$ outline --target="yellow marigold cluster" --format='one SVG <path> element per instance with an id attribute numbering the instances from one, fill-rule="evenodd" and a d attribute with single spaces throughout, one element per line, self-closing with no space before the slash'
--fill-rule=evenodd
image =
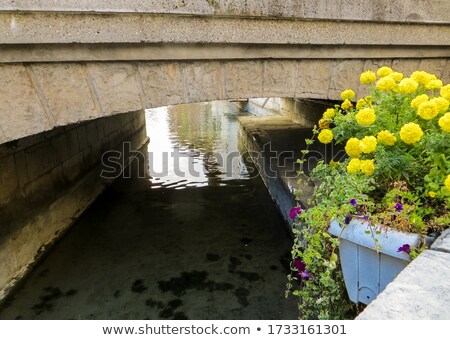
<path id="1" fill-rule="evenodd" d="M 325 129 L 329 127 L 332 121 L 330 118 L 324 117 L 320 119 L 318 123 L 320 129 Z"/>
<path id="2" fill-rule="evenodd" d="M 376 78 L 376 74 L 371 70 L 367 70 L 360 75 L 360 82 L 365 85 L 369 85 L 374 82 L 375 82 Z"/>
<path id="3" fill-rule="evenodd" d="M 377 89 L 383 91 L 387 91 L 393 89 L 396 85 L 395 80 L 390 77 L 384 77 L 382 78 L 381 78 L 377 81 L 376 86 Z"/>
<path id="4" fill-rule="evenodd" d="M 398 85 L 397 89 L 397 93 L 398 92 L 402 94 L 411 94 L 415 92 L 416 91 L 418 87 L 418 83 L 414 80 L 410 78 L 403 78 Z"/>
<path id="5" fill-rule="evenodd" d="M 345 148 L 345 150 L 348 156 L 352 158 L 359 158 L 361 154 L 362 150 L 361 149 L 361 141 L 357 138 L 350 138 L 347 142 Z"/>
<path id="6" fill-rule="evenodd" d="M 436 193 L 433 191 L 429 191 L 428 193 L 429 197 L 434 198 L 436 197 Z"/>
<path id="7" fill-rule="evenodd" d="M 450 102 L 446 99 L 442 97 L 436 97 L 429 100 L 435 104 L 439 113 L 443 113 L 447 111 L 450 105 Z"/>
<path id="8" fill-rule="evenodd" d="M 399 83 L 403 78 L 403 74 L 399 72 L 394 72 L 390 74 L 389 77 L 393 79 L 396 83 Z"/>
<path id="9" fill-rule="evenodd" d="M 400 136 L 401 140 L 407 144 L 413 144 L 421 140 L 422 136 L 423 136 L 423 132 L 421 128 L 418 124 L 414 123 L 408 123 L 404 125 L 403 125 L 400 130 Z"/>
<path id="10" fill-rule="evenodd" d="M 354 91 L 350 89 L 347 89 L 345 90 L 340 94 L 342 99 L 344 100 L 348 99 L 349 100 L 353 99 L 355 97 L 355 93 Z"/>
<path id="11" fill-rule="evenodd" d="M 362 160 L 360 164 L 360 168 L 361 172 L 369 176 L 373 173 L 375 169 L 374 160 Z"/>
<path id="12" fill-rule="evenodd" d="M 335 112 L 334 108 L 329 108 L 324 112 L 323 117 L 330 118 L 334 118 L 335 116 Z"/>
<path id="13" fill-rule="evenodd" d="M 415 71 L 411 74 L 410 78 L 414 80 L 418 83 L 423 85 L 427 85 L 430 81 L 437 79 L 437 77 L 433 74 L 428 73 L 424 71 Z"/>
<path id="14" fill-rule="evenodd" d="M 355 117 L 359 125 L 366 126 L 372 125 L 375 121 L 376 117 L 374 109 L 370 108 L 362 108 L 355 116 Z"/>
<path id="15" fill-rule="evenodd" d="M 440 96 L 448 100 L 450 100 L 450 84 L 448 84 L 444 86 L 440 89 Z"/>
<path id="16" fill-rule="evenodd" d="M 435 103 L 430 101 L 427 101 L 420 104 L 417 110 L 417 114 L 423 119 L 426 120 L 430 120 L 437 116 L 439 112 L 437 108 Z"/>
<path id="17" fill-rule="evenodd" d="M 368 154 L 374 152 L 377 146 L 377 139 L 373 136 L 365 136 L 361 141 L 360 147 L 362 152 L 366 154 Z"/>
<path id="18" fill-rule="evenodd" d="M 341 103 L 341 108 L 345 110 L 348 110 L 353 107 L 353 104 L 347 99 L 346 98 L 342 104 Z"/>
<path id="19" fill-rule="evenodd" d="M 379 141 L 384 144 L 389 146 L 393 146 L 396 143 L 397 139 L 394 135 L 387 130 L 383 130 L 378 133 L 377 136 L 378 141 Z"/>
<path id="20" fill-rule="evenodd" d="M 375 167 L 374 160 L 361 160 L 356 158 L 352 158 L 349 162 L 346 169 L 349 174 L 356 174 L 360 172 L 361 172 L 369 176 L 373 174 Z"/>
<path id="21" fill-rule="evenodd" d="M 360 172 L 361 166 L 361 162 L 360 160 L 356 158 L 352 158 L 349 162 L 346 168 L 348 173 L 351 174 L 356 174 Z"/>
<path id="22" fill-rule="evenodd" d="M 428 95 L 424 94 L 423 94 L 416 97 L 412 100 L 410 104 L 412 108 L 417 109 L 418 109 L 419 105 L 429 100 L 429 99 Z"/>
<path id="23" fill-rule="evenodd" d="M 318 139 L 321 143 L 325 144 L 329 144 L 333 139 L 333 132 L 329 129 L 324 129 L 319 133 L 318 138 Z"/>
<path id="24" fill-rule="evenodd" d="M 439 120 L 438 123 L 442 130 L 446 132 L 450 132 L 450 112 L 446 112 Z"/>
<path id="25" fill-rule="evenodd" d="M 380 67 L 377 71 L 377 75 L 380 77 L 385 77 L 393 73 L 393 71 L 390 67 L 386 66 L 382 66 L 384 67 Z"/>
<path id="26" fill-rule="evenodd" d="M 444 183 L 447 190 L 450 191 L 450 173 L 449 176 L 448 174 Z"/>
<path id="27" fill-rule="evenodd" d="M 433 79 L 435 80 L 430 80 L 425 86 L 426 89 L 429 90 L 440 89 L 443 85 L 443 84 L 442 80 L 438 79 Z"/>

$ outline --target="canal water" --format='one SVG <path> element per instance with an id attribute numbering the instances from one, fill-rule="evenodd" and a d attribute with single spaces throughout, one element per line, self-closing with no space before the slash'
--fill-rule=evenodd
<path id="1" fill-rule="evenodd" d="M 284 298 L 286 278 L 289 268 L 291 238 L 285 225 L 261 180 L 251 169 L 246 167 L 238 151 L 238 116 L 250 114 L 241 112 L 233 102 L 212 102 L 147 110 L 146 114 L 149 138 L 148 155 L 150 175 L 140 177 L 137 171 L 131 177 L 116 180 L 83 215 L 37 266 L 0 312 L 0 319 L 296 319 L 298 313 L 295 299 Z"/>

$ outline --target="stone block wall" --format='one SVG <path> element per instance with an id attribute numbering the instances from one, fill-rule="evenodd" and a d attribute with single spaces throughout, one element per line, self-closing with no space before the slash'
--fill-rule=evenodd
<path id="1" fill-rule="evenodd" d="M 169 105 L 216 100 L 263 97 L 281 97 L 326 100 L 340 100 L 340 92 L 346 88 L 353 88 L 359 98 L 367 94 L 367 89 L 359 84 L 359 76 L 362 71 L 368 69 L 376 69 L 382 65 L 392 66 L 397 70 L 406 74 L 416 69 L 422 69 L 434 73 L 446 83 L 450 82 L 450 60 L 443 58 L 429 60 L 406 59 L 380 60 L 325 59 L 319 60 L 259 60 L 207 61 L 115 62 L 9 64 L 0 64 L 0 144 L 70 124 L 114 115 L 119 113 Z"/>
<path id="2" fill-rule="evenodd" d="M 322 116 L 324 111 L 328 108 L 333 107 L 333 102 L 329 101 L 319 101 L 305 100 L 289 98 L 282 98 L 280 112 L 290 118 L 292 121 L 301 125 L 304 127 L 309 127 L 311 128 L 318 123 L 319 120 Z"/>
<path id="3" fill-rule="evenodd" d="M 14 284 L 26 273 L 46 247 L 57 239 L 103 190 L 110 180 L 101 178 L 101 158 L 104 152 L 111 150 L 122 150 L 123 141 L 130 142 L 133 149 L 140 149 L 147 141 L 144 110 L 140 110 L 62 127 L 0 145 L 0 301 Z"/>

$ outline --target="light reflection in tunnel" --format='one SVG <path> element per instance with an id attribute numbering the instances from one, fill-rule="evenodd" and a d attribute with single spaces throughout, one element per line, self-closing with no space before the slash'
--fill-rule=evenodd
<path id="1" fill-rule="evenodd" d="M 211 102 L 185 105 L 169 106 L 146 110 L 147 133 L 150 138 L 150 143 L 148 148 L 150 173 L 154 189 L 162 187 L 178 189 L 183 189 L 187 187 L 216 186 L 226 186 L 228 181 L 235 179 L 248 179 L 249 175 L 238 150 L 238 133 L 239 127 L 238 116 L 249 115 L 251 113 L 240 111 L 236 104 L 225 101 Z"/>

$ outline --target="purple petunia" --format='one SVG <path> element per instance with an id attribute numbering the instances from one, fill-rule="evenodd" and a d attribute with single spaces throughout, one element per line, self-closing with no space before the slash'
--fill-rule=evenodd
<path id="1" fill-rule="evenodd" d="M 301 278 L 306 279 L 311 279 L 312 277 L 312 276 L 306 268 L 305 271 L 300 274 Z"/>
<path id="2" fill-rule="evenodd" d="M 399 202 L 397 202 L 394 207 L 397 212 L 399 212 L 403 210 L 403 205 Z"/>
<path id="3" fill-rule="evenodd" d="M 410 254 L 411 250 L 411 248 L 409 244 L 405 244 L 400 247 L 399 247 L 397 252 L 404 252 L 408 254 Z"/>
<path id="4" fill-rule="evenodd" d="M 297 259 L 293 261 L 294 266 L 297 270 L 296 276 L 305 279 L 311 279 L 312 277 L 312 276 L 308 270 L 307 271 L 305 262 L 299 259 Z"/>
<path id="5" fill-rule="evenodd" d="M 295 268 L 300 272 L 301 272 L 305 271 L 306 267 L 306 265 L 304 261 L 297 259 L 293 262 Z"/>
<path id="6" fill-rule="evenodd" d="M 354 207 L 355 207 L 359 204 L 357 204 L 357 200 L 354 198 L 352 198 L 349 203 Z"/>
<path id="7" fill-rule="evenodd" d="M 345 217 L 344 222 L 345 224 L 349 224 L 351 222 L 352 218 L 351 214 L 347 214 Z"/>
<path id="8" fill-rule="evenodd" d="M 292 219 L 295 219 L 302 211 L 301 207 L 299 206 L 295 207 L 294 207 L 290 209 L 289 217 Z"/>

